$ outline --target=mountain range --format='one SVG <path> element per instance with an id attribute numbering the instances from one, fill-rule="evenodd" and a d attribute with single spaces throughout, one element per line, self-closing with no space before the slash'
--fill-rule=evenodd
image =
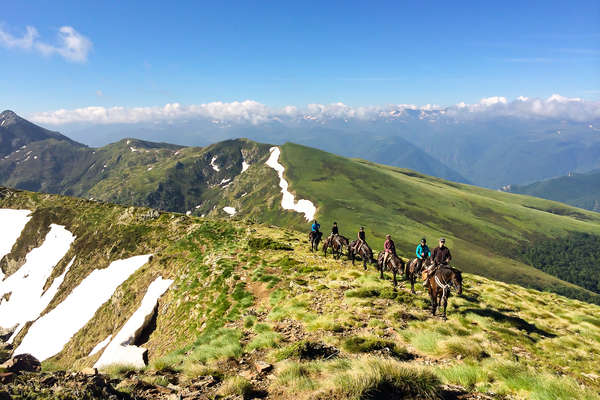
<path id="1" fill-rule="evenodd" d="M 596 251 L 600 238 L 600 214 L 552 201 L 453 182 L 407 169 L 341 156 L 294 143 L 268 145 L 245 139 L 226 140 L 200 148 L 128 139 L 93 149 L 5 112 L 0 123 L 0 186 L 0 206 L 0 362 L 13 357 L 0 366 L 0 398 L 131 399 L 212 398 L 337 399 L 394 398 L 469 399 L 482 398 L 597 399 L 600 386 L 596 373 L 600 335 L 600 284 L 597 273 Z M 359 226 L 365 225 L 368 243 L 378 252 L 386 234 L 391 234 L 404 261 L 413 257 L 415 244 L 425 235 L 433 247 L 438 237 L 445 236 L 453 254 L 452 265 L 462 270 L 461 296 L 453 286 L 445 320 L 432 315 L 426 289 L 418 282 L 413 296 L 405 280 L 394 290 L 388 271 L 381 280 L 377 270 L 309 251 L 307 232 L 313 218 L 319 219 L 326 234 L 330 223 L 337 220 L 341 233 L 353 238 Z M 36 369 L 35 359 L 41 361 L 42 372 L 23 372 L 18 368 Z"/>
<path id="2" fill-rule="evenodd" d="M 58 125 L 73 138 L 89 145 L 100 146 L 129 137 L 153 141 L 166 140 L 183 145 L 202 146 L 232 138 L 245 137 L 259 142 L 281 144 L 290 141 L 348 157 L 358 157 L 379 163 L 406 168 L 445 179 L 496 189 L 509 184 L 526 184 L 575 172 L 583 173 L 600 168 L 600 139 L 597 106 L 554 96 L 546 100 L 518 100 L 506 104 L 494 99 L 488 99 L 492 105 L 476 105 L 477 111 L 470 112 L 470 106 L 445 108 L 401 106 L 372 110 L 353 109 L 343 105 L 314 107 L 294 114 L 263 115 L 259 105 L 242 110 L 233 116 L 227 105 L 214 105 L 216 111 L 204 117 L 176 107 L 170 107 L 174 117 L 158 115 L 156 119 L 149 122 L 135 115 L 126 115 L 135 122 L 127 123 L 74 123 Z M 577 112 L 560 114 L 555 111 L 562 108 L 574 107 Z M 531 112 L 522 112 L 521 107 L 530 107 Z M 104 116 L 108 118 L 109 110 L 102 109 Z M 177 118 L 177 110 L 185 114 Z M 37 117 L 42 121 L 55 119 Z M 531 111 L 540 109 L 539 115 Z M 579 110 L 585 106 L 591 110 Z M 157 110 L 145 110 L 150 113 Z"/>
<path id="3" fill-rule="evenodd" d="M 586 173 L 571 173 L 565 176 L 555 178 L 533 183 L 526 185 L 508 185 L 502 188 L 507 192 L 524 194 L 557 201 L 593 211 L 600 212 L 600 170 L 596 170 Z"/>
<path id="4" fill-rule="evenodd" d="M 596 280 L 584 279 L 594 261 L 587 259 L 576 266 L 567 264 L 558 269 L 539 266 L 525 254 L 527 248 L 579 233 L 590 235 L 591 240 L 600 234 L 600 218 L 597 214 L 550 201 L 508 194 L 435 178 L 412 171 L 339 156 L 296 144 L 288 143 L 277 147 L 280 154 L 274 161 L 284 170 L 282 176 L 293 197 L 309 200 L 316 208 L 316 215 L 325 225 L 337 219 L 343 233 L 352 238 L 359 226 L 365 225 L 370 239 L 376 248 L 387 233 L 391 233 L 402 253 L 410 257 L 417 242 L 425 235 L 433 244 L 440 235 L 447 237 L 455 252 L 455 262 L 469 272 L 544 290 L 550 290 L 588 300 L 597 298 L 600 288 Z M 29 129 L 39 131 L 25 136 L 0 161 L 0 184 L 22 189 L 68 195 L 107 202 L 148 207 L 199 216 L 236 216 L 306 231 L 312 214 L 281 210 L 281 181 L 269 160 L 275 147 L 244 139 L 230 140 L 203 147 L 189 147 L 127 139 L 99 148 L 91 148 L 45 130 L 11 115 L 13 122 L 4 124 L 2 132 Z M 552 271 L 553 277 L 538 269 Z M 580 271 L 581 275 L 573 276 L 572 270 Z"/>

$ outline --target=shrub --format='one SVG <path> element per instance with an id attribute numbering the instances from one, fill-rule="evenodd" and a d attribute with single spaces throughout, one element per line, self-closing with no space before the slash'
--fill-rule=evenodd
<path id="1" fill-rule="evenodd" d="M 254 250 L 266 249 L 273 250 L 283 250 L 290 251 L 294 249 L 286 244 L 275 241 L 270 238 L 250 238 L 248 241 L 248 248 Z"/>

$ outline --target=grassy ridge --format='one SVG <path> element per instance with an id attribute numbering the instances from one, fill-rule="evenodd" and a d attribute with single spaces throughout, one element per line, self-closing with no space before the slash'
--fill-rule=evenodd
<path id="1" fill-rule="evenodd" d="M 73 265 L 50 308 L 56 306 L 84 276 L 113 259 L 149 252 L 154 254 L 153 261 L 130 277 L 59 355 L 43 363 L 45 369 L 77 369 L 92 365 L 98 356 L 86 357 L 91 348 L 110 334 L 115 334 L 139 304 L 149 283 L 157 274 L 176 280 L 159 302 L 156 327 L 142 345 L 149 349 L 150 366 L 134 374 L 146 384 L 165 387 L 175 380 L 182 387 L 208 380 L 215 383 L 203 389 L 207 395 L 251 395 L 255 392 L 282 399 L 335 398 L 364 398 L 370 396 L 440 397 L 447 389 L 444 384 L 459 385 L 459 391 L 542 399 L 597 398 L 600 382 L 595 374 L 600 345 L 600 307 L 558 296 L 465 273 L 464 297 L 451 297 L 447 323 L 430 316 L 428 299 L 419 283 L 414 297 L 404 283 L 394 292 L 389 277 L 380 281 L 377 272 L 309 252 L 304 233 L 233 219 L 207 219 L 167 213 L 155 216 L 146 209 L 103 204 L 72 198 L 24 192 L 13 192 L 0 200 L 0 206 L 34 210 L 33 224 L 63 223 L 78 236 L 73 248 L 78 261 Z M 120 381 L 119 389 L 133 393 L 139 384 L 128 379 L 130 368 L 116 365 L 107 370 Z M 253 366 L 258 360 L 274 363 L 274 371 L 257 375 Z"/>
<path id="2" fill-rule="evenodd" d="M 600 215 L 549 201 L 523 196 L 513 195 L 445 181 L 398 168 L 384 166 L 360 160 L 351 160 L 302 146 L 288 143 L 282 147 L 282 159 L 291 187 L 299 196 L 315 200 L 318 207 L 318 216 L 324 226 L 335 220 L 340 223 L 342 233 L 353 237 L 361 224 L 366 227 L 368 240 L 375 248 L 381 248 L 384 235 L 391 232 L 402 255 L 411 257 L 420 238 L 426 236 L 433 245 L 439 236 L 448 237 L 455 264 L 466 271 L 543 290 L 548 290 L 598 302 L 598 295 L 553 277 L 519 261 L 519 249 L 538 238 L 558 238 L 574 231 L 600 235 Z M 299 224 L 298 228 L 307 229 Z"/>
<path id="3" fill-rule="evenodd" d="M 509 192 L 524 194 L 562 202 L 578 207 L 598 212 L 600 209 L 600 171 L 595 170 L 589 173 L 581 174 L 578 173 L 570 175 L 542 181 L 526 185 L 511 185 Z"/>

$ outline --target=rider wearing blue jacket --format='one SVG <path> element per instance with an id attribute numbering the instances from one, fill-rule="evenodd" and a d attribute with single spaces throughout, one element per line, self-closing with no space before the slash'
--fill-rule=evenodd
<path id="1" fill-rule="evenodd" d="M 312 225 L 312 231 L 315 232 L 319 232 L 320 228 L 320 224 L 316 221 L 318 220 L 314 220 L 313 224 Z"/>
<path id="2" fill-rule="evenodd" d="M 418 270 L 421 270 L 423 261 L 426 258 L 431 256 L 431 252 L 426 243 L 426 239 L 422 238 L 419 245 L 418 245 L 416 249 L 416 253 L 418 261 Z"/>

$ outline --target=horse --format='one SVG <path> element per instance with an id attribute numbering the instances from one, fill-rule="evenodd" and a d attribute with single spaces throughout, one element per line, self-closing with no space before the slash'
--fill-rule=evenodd
<path id="1" fill-rule="evenodd" d="M 327 247 L 331 247 L 334 259 L 339 259 L 343 253 L 343 248 L 348 246 L 349 242 L 347 238 L 343 236 L 339 235 L 335 235 L 327 238 L 324 242 L 323 247 L 324 254 L 326 258 L 327 252 Z"/>
<path id="2" fill-rule="evenodd" d="M 448 265 L 442 265 L 428 278 L 429 282 L 429 293 L 432 304 L 432 315 L 435 316 L 436 310 L 443 305 L 443 320 L 447 319 L 446 314 L 447 302 L 451 287 L 454 287 L 457 291 L 458 295 L 462 295 L 462 275 L 460 271 Z M 428 271 L 423 271 L 424 276 Z"/>
<path id="3" fill-rule="evenodd" d="M 421 273 L 424 268 L 429 268 L 433 265 L 433 261 L 430 257 L 426 257 L 419 268 L 419 258 L 412 259 L 407 265 L 404 272 L 405 272 L 406 279 L 410 281 L 411 285 L 411 293 L 416 294 L 414 287 L 417 278 Z"/>
<path id="4" fill-rule="evenodd" d="M 395 254 L 388 258 L 386 265 L 383 265 L 383 261 L 385 253 L 386 252 L 382 251 L 378 255 L 377 263 L 380 274 L 380 278 L 383 280 L 384 276 L 383 274 L 384 270 L 393 272 L 393 280 L 394 290 L 396 290 L 397 284 L 397 274 L 402 274 L 405 267 L 405 264 L 403 260 Z"/>
<path id="5" fill-rule="evenodd" d="M 312 231 L 309 234 L 309 241 L 311 245 L 311 251 L 318 251 L 318 245 L 322 237 L 322 232 L 318 232 Z"/>
<path id="6" fill-rule="evenodd" d="M 348 246 L 348 253 L 352 261 L 353 266 L 356 256 L 358 256 L 362 259 L 363 263 L 364 270 L 368 269 L 367 268 L 367 261 L 368 261 L 374 264 L 377 263 L 373 256 L 373 252 L 371 248 L 367 244 L 363 242 L 363 243 L 357 250 L 353 249 L 355 248 L 356 241 L 351 241 Z"/>

